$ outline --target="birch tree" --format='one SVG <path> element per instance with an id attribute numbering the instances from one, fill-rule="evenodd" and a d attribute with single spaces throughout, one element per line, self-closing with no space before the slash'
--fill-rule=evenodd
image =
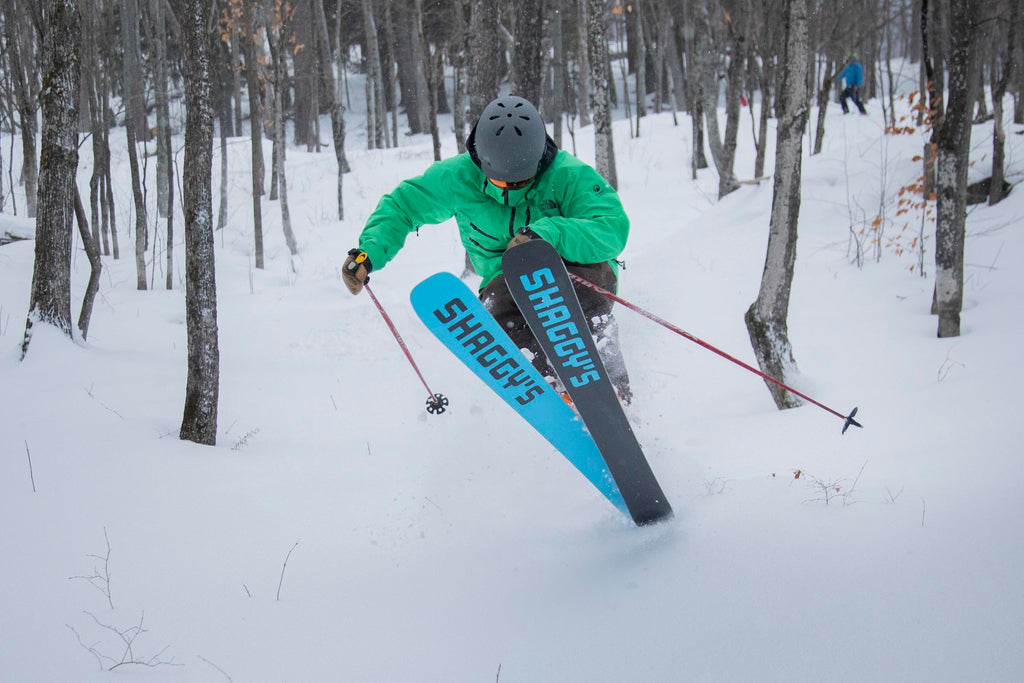
<path id="1" fill-rule="evenodd" d="M 212 203 L 213 110 L 211 100 L 211 73 L 209 43 L 207 34 L 212 0 L 184 0 L 183 14 L 186 112 L 183 182 L 186 264 L 186 319 L 188 342 L 188 369 L 184 410 L 179 435 L 181 439 L 209 445 L 216 444 L 219 386 L 219 357 Z"/>
<path id="2" fill-rule="evenodd" d="M 42 65 L 43 82 L 48 86 L 40 92 L 42 120 L 34 267 L 30 302 L 22 348 L 22 359 L 27 354 L 35 325 L 42 323 L 54 326 L 69 338 L 72 334 L 71 309 L 70 303 L 72 234 L 76 194 L 75 178 L 78 162 L 78 103 L 80 83 L 81 21 L 77 0 L 49 0 L 47 4 Z"/>
<path id="3" fill-rule="evenodd" d="M 783 76 L 777 100 L 777 116 L 778 120 L 773 195 L 766 259 L 758 296 L 745 315 L 746 327 L 761 371 L 783 382 L 797 369 L 788 334 L 788 309 L 794 271 L 800 201 L 802 138 L 808 118 L 807 92 L 808 55 L 807 0 L 784 0 L 782 12 L 784 31 Z M 778 409 L 794 408 L 803 402 L 774 383 L 765 381 Z"/>
<path id="4" fill-rule="evenodd" d="M 584 0 L 588 3 L 587 32 L 588 42 L 587 46 L 590 68 L 590 107 L 593 120 L 595 139 L 595 168 L 608 182 L 612 187 L 617 189 L 617 176 L 614 152 L 613 133 L 610 106 L 609 60 L 607 39 L 606 6 L 605 0 Z"/>
<path id="5" fill-rule="evenodd" d="M 948 102 L 942 126 L 938 133 L 936 172 L 936 259 L 935 311 L 938 315 L 938 338 L 960 336 L 960 317 L 963 299 L 963 270 L 966 211 L 966 195 L 973 100 L 970 81 L 972 37 L 975 25 L 977 0 L 952 0 L 950 4 L 950 20 L 951 34 Z"/>

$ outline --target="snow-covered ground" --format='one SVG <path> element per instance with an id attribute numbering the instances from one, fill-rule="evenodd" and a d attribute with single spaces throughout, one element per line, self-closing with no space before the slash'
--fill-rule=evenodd
<path id="1" fill-rule="evenodd" d="M 381 194 L 431 163 L 430 138 L 401 136 L 399 149 L 366 151 L 359 106 L 350 113 L 344 221 L 334 220 L 334 155 L 288 149 L 289 199 L 301 253 L 292 263 L 284 243 L 277 204 L 263 201 L 267 268 L 253 270 L 248 139 L 231 139 L 230 220 L 216 236 L 221 373 L 218 447 L 178 441 L 187 368 L 180 224 L 174 290 L 136 291 L 124 136 L 112 135 L 122 259 L 105 258 L 101 290 L 85 344 L 39 328 L 25 362 L 18 360 L 32 273 L 32 240 L 0 246 L 0 679 L 7 681 L 102 681 L 115 664 L 130 680 L 233 681 L 986 681 L 1018 681 L 1024 661 L 1021 406 L 1020 300 L 1024 297 L 1024 194 L 1019 187 L 999 207 L 973 206 L 968 219 L 963 336 L 939 341 L 930 311 L 933 267 L 930 235 L 921 278 L 910 243 L 920 226 L 917 212 L 897 215 L 898 189 L 918 176 L 922 134 L 883 138 L 880 104 L 873 100 L 868 118 L 829 110 L 824 154 L 805 158 L 798 258 L 789 319 L 801 390 L 844 413 L 858 405 L 864 427 L 840 436 L 841 420 L 811 405 L 779 413 L 760 379 L 626 309 L 617 312 L 636 397 L 629 416 L 677 516 L 652 528 L 635 529 L 550 446 L 442 348 L 411 312 L 407 293 L 435 271 L 462 272 L 463 255 L 453 223 L 422 229 L 391 264 L 374 275 L 374 287 L 432 387 L 452 400 L 444 416 L 426 415 L 424 390 L 367 296 L 351 297 L 338 280 L 339 266 Z M 690 180 L 690 122 L 665 114 L 646 118 L 636 139 L 623 119 L 615 127 L 620 193 L 633 222 L 619 294 L 747 362 L 754 363 L 742 316 L 757 294 L 767 239 L 772 184 L 746 185 L 720 202 L 713 169 Z M 868 227 L 884 203 L 887 221 L 879 259 L 866 239 L 859 268 L 851 228 Z M 988 175 L 991 123 L 974 128 L 972 177 Z M 1024 178 L 1024 130 L 1009 126 L 1009 179 Z M 752 177 L 753 154 L 745 111 L 736 173 Z M 74 264 L 76 316 L 89 267 L 79 249 Z M 576 134 L 578 156 L 593 161 L 592 130 Z M 83 145 L 79 186 L 87 189 L 91 145 Z M 164 256 L 157 251 L 155 281 L 162 284 Z"/>

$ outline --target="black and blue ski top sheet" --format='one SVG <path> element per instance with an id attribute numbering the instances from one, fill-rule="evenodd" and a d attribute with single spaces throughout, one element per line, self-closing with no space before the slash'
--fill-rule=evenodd
<path id="1" fill-rule="evenodd" d="M 628 507 L 596 444 L 584 424 L 574 412 L 540 375 L 466 285 L 451 273 L 437 273 L 422 282 L 411 291 L 411 302 L 416 313 L 435 336 L 478 377 L 490 387 L 574 465 L 603 495 L 625 515 L 630 516 Z"/>

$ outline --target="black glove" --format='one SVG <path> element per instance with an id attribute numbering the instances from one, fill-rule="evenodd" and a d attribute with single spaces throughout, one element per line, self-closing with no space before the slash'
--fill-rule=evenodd
<path id="1" fill-rule="evenodd" d="M 346 286 L 353 295 L 359 294 L 364 286 L 369 280 L 369 274 L 372 270 L 372 265 L 366 253 L 357 249 L 351 249 L 343 265 L 342 274 L 342 278 Z"/>

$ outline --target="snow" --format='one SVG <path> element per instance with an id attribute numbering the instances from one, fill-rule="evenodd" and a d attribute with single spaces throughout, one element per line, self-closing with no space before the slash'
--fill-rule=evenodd
<path id="1" fill-rule="evenodd" d="M 462 272 L 463 254 L 454 226 L 424 227 L 388 267 L 372 275 L 373 287 L 431 386 L 452 401 L 444 416 L 426 415 L 424 389 L 368 297 L 351 297 L 339 280 L 340 264 L 381 194 L 431 163 L 427 136 L 401 136 L 399 149 L 366 151 L 360 105 L 349 111 L 344 221 L 336 221 L 334 155 L 288 148 L 290 209 L 301 253 L 292 261 L 285 246 L 278 204 L 263 200 L 266 269 L 253 269 L 248 139 L 231 139 L 229 225 L 216 233 L 221 381 L 218 446 L 204 447 L 177 440 L 187 375 L 182 232 L 177 233 L 175 290 L 135 291 L 134 260 L 106 258 L 88 342 L 72 342 L 37 324 L 27 359 L 18 361 L 32 275 L 32 240 L 0 246 L 0 585 L 0 673 L 9 681 L 101 681 L 122 658 L 151 663 L 116 668 L 123 679 L 185 681 L 857 681 L 1018 680 L 1024 660 L 1020 450 L 1021 322 L 1024 193 L 1016 191 L 997 207 L 970 208 L 962 337 L 939 340 L 930 307 L 935 273 L 930 239 L 922 279 L 913 253 L 864 243 L 860 268 L 851 227 L 867 227 L 885 200 L 888 236 L 919 229 L 913 215 L 894 217 L 897 190 L 918 176 L 922 134 L 883 138 L 879 102 L 863 118 L 830 107 L 823 155 L 804 158 L 800 233 L 788 328 L 800 373 L 793 386 L 845 414 L 856 405 L 864 427 L 840 435 L 842 421 L 812 405 L 779 413 L 760 379 L 621 306 L 616 313 L 636 399 L 628 414 L 677 516 L 653 528 L 634 528 L 556 452 L 450 355 L 416 319 L 407 300 L 412 286 L 437 271 Z M 621 197 L 633 221 L 620 295 L 748 363 L 755 364 L 742 317 L 757 295 L 767 240 L 772 184 L 746 185 L 719 202 L 713 169 L 690 181 L 690 122 L 649 115 L 636 139 L 621 118 L 614 126 Z M 128 244 L 130 189 L 123 135 L 112 135 L 121 244 Z M 972 179 L 990 163 L 991 123 L 974 127 Z M 1010 182 L 1024 174 L 1021 126 L 1007 127 Z M 74 258 L 75 315 L 89 271 L 80 248 Z M 754 167 L 750 136 L 741 134 L 736 169 L 742 178 Z M 593 135 L 585 128 L 575 135 L 580 157 L 593 161 Z M 91 146 L 82 145 L 79 185 L 87 188 Z M 163 284 L 165 256 L 157 252 L 155 282 Z M 455 153 L 450 133 L 442 152 Z"/>

